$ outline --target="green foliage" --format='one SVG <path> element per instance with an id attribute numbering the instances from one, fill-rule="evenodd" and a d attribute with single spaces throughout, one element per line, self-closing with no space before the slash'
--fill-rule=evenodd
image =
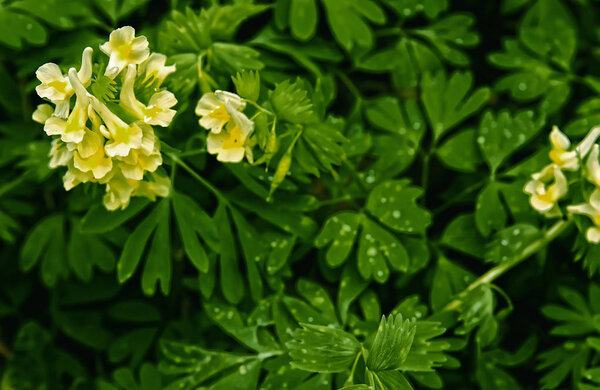
<path id="1" fill-rule="evenodd" d="M 560 126 L 575 146 L 600 120 L 600 77 L 597 71 L 600 11 L 593 0 L 507 0 L 492 2 L 469 0 L 229 0 L 206 2 L 187 0 L 0 0 L 0 337 L 0 390 L 143 390 L 386 390 L 457 389 L 505 390 L 600 389 L 600 289 L 596 280 L 600 264 L 600 245 L 589 242 L 584 234 L 594 221 L 568 213 L 565 206 L 586 201 L 593 190 L 587 156 L 579 156 L 580 171 L 568 171 L 569 193 L 557 203 L 564 213 L 553 219 L 536 213 L 523 189 L 533 174 L 551 163 L 548 136 L 553 125 Z M 82 49 L 94 48 L 94 72 L 87 91 L 111 107 L 120 99 L 121 81 L 104 76 L 106 61 L 98 48 L 113 29 L 128 25 L 147 37 L 152 51 L 163 53 L 176 69 L 160 86 L 153 77 L 145 86 L 175 92 L 177 114 L 168 128 L 157 128 L 164 174 L 172 179 L 169 195 L 156 201 L 135 196 L 124 210 L 108 211 L 101 204 L 104 192 L 86 183 L 66 192 L 57 171 L 49 169 L 49 146 L 42 126 L 30 120 L 37 105 L 44 103 L 35 93 L 37 68 L 48 61 L 58 64 L 63 72 L 80 66 Z M 254 125 L 245 145 L 253 152 L 241 163 L 217 161 L 194 109 L 203 94 L 217 90 L 234 92 L 243 99 L 243 112 Z M 148 95 L 136 84 L 136 94 L 147 104 Z M 117 115 L 129 122 L 131 117 L 122 110 Z"/>

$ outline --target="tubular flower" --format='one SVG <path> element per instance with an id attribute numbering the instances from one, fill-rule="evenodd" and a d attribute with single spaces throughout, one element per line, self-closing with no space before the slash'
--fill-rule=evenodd
<path id="1" fill-rule="evenodd" d="M 50 118 L 53 114 L 54 113 L 54 109 L 51 105 L 47 104 L 40 104 L 33 113 L 32 115 L 32 119 L 36 122 L 40 123 L 41 124 L 45 124 L 46 120 Z"/>
<path id="2" fill-rule="evenodd" d="M 231 115 L 230 121 L 226 125 L 225 129 L 216 134 L 212 132 L 207 136 L 207 149 L 210 154 L 217 154 L 217 160 L 223 162 L 241 162 L 245 155 L 251 156 L 251 152 L 248 143 L 248 137 L 254 129 L 254 123 L 242 113 L 236 110 L 231 107 L 232 103 L 228 102 L 226 104 Z"/>
<path id="3" fill-rule="evenodd" d="M 50 62 L 39 67 L 36 73 L 36 77 L 40 80 L 41 84 L 36 87 L 36 91 L 40 97 L 45 98 L 49 100 L 56 105 L 54 115 L 61 118 L 67 118 L 69 111 L 70 98 L 74 92 L 69 76 L 63 75 L 58 65 Z M 84 51 L 82 57 L 82 64 L 77 76 L 81 83 L 87 88 L 91 80 L 92 70 L 92 48 L 88 47 Z"/>
<path id="4" fill-rule="evenodd" d="M 166 77 L 170 74 L 176 71 L 176 65 L 165 66 L 167 58 L 165 55 L 158 53 L 153 53 L 139 66 L 138 75 L 144 75 L 142 81 L 144 83 L 148 82 L 153 83 L 157 82 L 157 88 L 161 85 Z"/>
<path id="5" fill-rule="evenodd" d="M 164 127 L 168 127 L 176 112 L 170 108 L 177 104 L 177 100 L 171 92 L 167 91 L 161 91 L 153 94 L 150 99 L 147 106 L 136 99 L 134 92 L 134 85 L 136 74 L 135 65 L 130 65 L 126 68 L 120 96 L 120 104 L 128 111 L 137 118 L 151 125 L 156 125 Z"/>
<path id="6" fill-rule="evenodd" d="M 124 121 L 115 114 L 105 105 L 92 96 L 91 98 L 92 106 L 97 113 L 101 117 L 105 124 L 100 126 L 100 130 L 109 140 L 104 147 L 108 155 L 112 157 L 118 156 L 125 157 L 129 154 L 130 150 L 141 147 L 143 134 L 140 127 L 135 123 L 129 124 Z"/>
<path id="7" fill-rule="evenodd" d="M 109 211 L 127 207 L 132 196 L 144 196 L 154 200 L 159 196 L 168 196 L 170 189 L 170 180 L 156 172 L 163 162 L 160 147 L 160 142 L 151 125 L 169 126 L 176 112 L 171 108 L 178 102 L 171 92 L 158 88 L 166 76 L 174 71 L 174 67 L 164 67 L 166 58 L 158 54 L 148 57 L 148 43 L 144 37 L 135 38 L 133 27 L 125 27 L 111 33 L 110 40 L 101 49 L 111 57 L 105 76 L 100 75 L 92 82 L 92 51 L 88 48 L 83 52 L 82 66 L 78 73 L 73 67 L 64 77 L 56 64 L 46 64 L 38 69 L 38 77 L 42 83 L 37 89 L 40 96 L 54 103 L 55 108 L 48 104 L 39 105 L 32 116 L 33 120 L 43 124 L 46 134 L 53 137 L 49 165 L 53 168 L 65 165 L 66 171 L 63 180 L 65 189 L 69 190 L 80 184 L 89 182 L 105 185 L 106 191 L 102 201 Z M 93 95 L 99 89 L 105 92 L 107 84 L 121 92 L 117 103 L 136 118 L 132 121 L 130 116 L 120 116 L 123 110 L 113 110 L 112 94 L 103 92 Z M 151 96 L 147 101 L 139 101 L 133 91 L 138 91 L 141 96 Z M 114 78 L 122 69 L 126 69 L 122 78 L 107 81 L 108 76 Z M 77 96 L 73 109 L 69 110 L 69 99 L 73 94 Z M 136 65 L 146 60 L 144 71 L 139 73 Z M 68 114 L 61 118 L 56 112 L 62 108 Z M 144 79 L 137 74 L 146 74 Z"/>
<path id="8" fill-rule="evenodd" d="M 590 182 L 594 184 L 598 187 L 600 187 L 600 164 L 599 160 L 600 150 L 600 146 L 597 144 L 595 144 L 592 149 L 589 156 L 586 164 L 587 172 L 587 177 Z"/>
<path id="9" fill-rule="evenodd" d="M 240 113 L 244 110 L 246 103 L 237 95 L 230 92 L 217 90 L 213 93 L 205 93 L 199 101 L 195 110 L 195 114 L 202 117 L 199 121 L 200 125 L 215 134 L 220 133 L 222 129 L 230 120 L 233 114 Z"/>
<path id="10" fill-rule="evenodd" d="M 74 68 L 69 69 L 69 80 L 77 96 L 77 99 L 73 110 L 66 121 L 56 116 L 52 116 L 45 121 L 44 129 L 47 135 L 60 135 L 62 142 L 78 143 L 81 142 L 84 136 L 86 128 L 86 124 L 88 117 L 88 110 L 89 100 L 87 92 L 85 88 L 80 81 Z"/>
<path id="11" fill-rule="evenodd" d="M 141 64 L 148 58 L 149 54 L 148 42 L 145 36 L 135 37 L 135 29 L 130 26 L 126 26 L 113 31 L 110 35 L 109 41 L 100 46 L 100 50 L 110 57 L 105 73 L 106 76 L 114 79 L 128 64 Z"/>
<path id="12" fill-rule="evenodd" d="M 527 183 L 524 188 L 524 192 L 530 196 L 530 205 L 539 212 L 544 214 L 548 217 L 556 217 L 562 215 L 558 206 L 558 200 L 565 196 L 568 190 L 567 180 L 564 174 L 558 165 L 552 164 L 547 166 L 540 172 L 532 175 L 532 180 Z M 552 184 L 548 184 L 552 181 Z"/>
<path id="13" fill-rule="evenodd" d="M 593 128 L 583 140 L 572 150 L 570 151 L 571 143 L 568 137 L 559 130 L 557 126 L 554 126 L 550 135 L 550 140 L 552 147 L 552 149 L 549 154 L 552 161 L 562 169 L 573 171 L 579 169 L 579 160 L 584 158 L 588 153 L 600 135 L 600 127 Z"/>
<path id="14" fill-rule="evenodd" d="M 591 195 L 587 203 L 569 206 L 567 208 L 568 211 L 574 214 L 579 214 L 588 216 L 591 220 L 594 226 L 588 228 L 586 232 L 586 239 L 590 242 L 596 244 L 600 243 L 600 189 L 596 189 Z"/>

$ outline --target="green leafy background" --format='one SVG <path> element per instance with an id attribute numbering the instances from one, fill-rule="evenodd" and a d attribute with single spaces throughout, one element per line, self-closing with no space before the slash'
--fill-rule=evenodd
<path id="1" fill-rule="evenodd" d="M 499 390 L 538 389 L 600 389 L 600 247 L 587 244 L 571 227 L 559 225 L 561 236 L 550 243 L 548 221 L 533 212 L 522 189 L 529 175 L 546 164 L 548 131 L 555 124 L 576 140 L 600 122 L 600 2 L 593 0 L 235 0 L 231 1 L 153 0 L 0 0 L 0 390 L 68 389 L 129 390 L 191 389 L 231 390 L 403 390 L 433 388 Z M 42 63 L 77 64 L 84 46 L 98 47 L 115 27 L 131 25 L 148 37 L 152 50 L 165 53 L 178 69 L 165 83 L 178 96 L 177 117 L 161 135 L 166 171 L 175 181 L 171 195 L 155 203 L 136 198 L 125 211 L 109 212 L 102 207 L 99 188 L 84 185 L 65 193 L 59 173 L 48 168 L 49 140 L 30 118 L 37 104 L 35 71 Z M 224 165 L 205 153 L 205 133 L 192 110 L 202 94 L 218 87 L 265 103 L 277 115 L 280 143 L 267 170 L 245 163 Z M 257 118 L 258 141 L 267 144 L 271 129 Z"/>

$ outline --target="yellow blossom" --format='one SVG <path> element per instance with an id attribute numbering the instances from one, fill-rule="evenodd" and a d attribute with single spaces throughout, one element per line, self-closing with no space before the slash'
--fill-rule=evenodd
<path id="1" fill-rule="evenodd" d="M 176 71 L 176 65 L 165 66 L 167 57 L 165 55 L 158 53 L 151 53 L 148 59 L 141 64 L 138 69 L 138 75 L 144 75 L 142 82 L 146 83 L 147 81 L 151 80 L 153 82 L 157 81 L 157 86 L 160 86 L 166 77 L 170 74 Z"/>
<path id="2" fill-rule="evenodd" d="M 59 166 L 67 166 L 73 157 L 73 152 L 68 149 L 67 145 L 57 138 L 51 142 L 51 149 L 48 156 L 52 158 L 51 159 L 49 165 L 50 168 L 55 168 Z"/>
<path id="3" fill-rule="evenodd" d="M 74 153 L 74 166 L 82 172 L 89 172 L 91 171 L 95 179 L 103 179 L 112 169 L 113 164 L 111 158 L 106 155 L 104 148 L 104 138 L 95 131 L 87 130 L 82 142 L 77 147 L 77 149 Z"/>
<path id="4" fill-rule="evenodd" d="M 91 171 L 84 172 L 76 168 L 72 159 L 67 166 L 68 169 L 63 177 L 63 182 L 65 190 L 68 191 L 76 186 L 81 183 L 84 183 L 95 180 Z"/>
<path id="5" fill-rule="evenodd" d="M 571 143 L 568 137 L 559 130 L 557 126 L 554 126 L 550 135 L 550 140 L 552 147 L 552 149 L 549 154 L 552 161 L 562 169 L 573 171 L 579 169 L 579 160 L 584 158 L 589 152 L 595 142 L 600 135 L 600 127 L 593 128 L 577 147 L 570 151 Z"/>
<path id="6" fill-rule="evenodd" d="M 588 241 L 595 244 L 600 243 L 600 189 L 596 189 L 591 195 L 588 202 L 583 204 L 568 206 L 567 210 L 574 214 L 579 214 L 588 216 L 591 220 L 594 226 L 588 228 L 586 232 L 586 237 Z"/>
<path id="7" fill-rule="evenodd" d="M 54 112 L 54 108 L 51 105 L 47 104 L 40 104 L 33 113 L 32 115 L 32 119 L 36 122 L 40 123 L 41 124 L 45 124 L 46 120 L 52 116 Z"/>
<path id="8" fill-rule="evenodd" d="M 211 154 L 217 154 L 217 160 L 224 162 L 239 162 L 243 159 L 245 155 L 251 156 L 251 152 L 247 143 L 248 137 L 254 128 L 254 123 L 242 113 L 229 107 L 232 103 L 228 102 L 227 105 L 230 109 L 231 119 L 227 124 L 226 128 L 218 133 L 209 133 L 207 140 L 207 151 Z"/>
<path id="9" fill-rule="evenodd" d="M 230 92 L 217 90 L 213 93 L 205 93 L 199 101 L 195 110 L 195 114 L 202 117 L 199 121 L 200 125 L 215 134 L 220 133 L 222 129 L 231 118 L 233 114 L 243 111 L 246 104 L 238 95 Z"/>
<path id="10" fill-rule="evenodd" d="M 177 104 L 177 100 L 173 94 L 168 91 L 161 91 L 153 94 L 150 99 L 147 106 L 136 99 L 134 92 L 134 85 L 136 73 L 135 65 L 130 65 L 126 68 L 120 96 L 120 105 L 137 118 L 151 125 L 156 125 L 164 127 L 168 127 L 176 112 L 170 108 Z"/>
<path id="11" fill-rule="evenodd" d="M 153 181 L 144 181 L 140 182 L 137 188 L 134 193 L 135 196 L 143 196 L 155 201 L 157 196 L 164 197 L 169 196 L 171 186 L 171 182 L 169 178 L 161 176 L 157 174 L 153 173 L 152 175 Z"/>
<path id="12" fill-rule="evenodd" d="M 558 206 L 558 200 L 562 198 L 567 193 L 568 189 L 567 180 L 564 174 L 558 165 L 552 164 L 546 167 L 540 172 L 532 175 L 532 180 L 527 183 L 523 191 L 530 195 L 530 205 L 539 212 L 544 214 L 548 217 L 554 217 L 562 215 Z"/>
<path id="13" fill-rule="evenodd" d="M 121 119 L 95 97 L 91 96 L 90 98 L 93 108 L 102 119 L 106 126 L 101 125 L 100 130 L 102 134 L 109 138 L 104 147 L 106 152 L 110 157 L 121 156 L 127 156 L 131 149 L 136 149 L 141 146 L 143 134 L 141 129 L 136 123 L 128 124 Z"/>
<path id="14" fill-rule="evenodd" d="M 70 83 L 75 91 L 77 99 L 73 110 L 66 121 L 56 116 L 52 116 L 45 121 L 44 131 L 49 135 L 60 135 L 63 142 L 80 143 L 85 133 L 87 118 L 88 120 L 88 110 L 89 100 L 87 92 L 85 88 L 80 81 L 74 68 L 71 68 L 68 75 Z"/>
<path id="15" fill-rule="evenodd" d="M 57 106 L 53 115 L 63 118 L 68 118 L 70 98 L 73 95 L 74 91 L 68 75 L 63 75 L 58 65 L 51 63 L 46 63 L 38 68 L 36 72 L 36 77 L 40 80 L 41 84 L 36 87 L 36 91 L 40 97 L 45 98 L 49 100 Z M 87 87 L 91 81 L 92 69 L 92 56 L 93 50 L 88 46 L 84 51 L 82 57 L 82 64 L 80 70 L 77 75 L 82 84 Z"/>
<path id="16" fill-rule="evenodd" d="M 112 78 L 116 77 L 128 64 L 140 64 L 148 58 L 149 54 L 148 42 L 145 36 L 135 37 L 135 29 L 129 25 L 110 32 L 109 41 L 100 46 L 101 51 L 110 57 L 105 73 L 105 76 Z"/>
<path id="17" fill-rule="evenodd" d="M 128 179 L 120 173 L 116 173 L 106 184 L 106 192 L 103 198 L 103 203 L 108 210 L 124 209 L 129 205 L 130 199 L 134 191 L 139 185 L 139 181 Z"/>

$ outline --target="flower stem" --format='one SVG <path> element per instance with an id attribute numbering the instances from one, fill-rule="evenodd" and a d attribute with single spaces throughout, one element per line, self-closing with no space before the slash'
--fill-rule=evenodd
<path id="1" fill-rule="evenodd" d="M 265 109 L 257 103 L 253 101 L 248 99 L 244 99 L 243 101 L 250 104 L 259 110 L 259 111 L 275 117 L 275 114 L 272 112 L 266 109 Z"/>
<path id="2" fill-rule="evenodd" d="M 441 311 L 451 311 L 459 309 L 463 302 L 462 298 L 469 292 L 482 285 L 491 283 L 499 277 L 537 252 L 546 246 L 555 239 L 563 232 L 572 225 L 573 219 L 559 220 L 545 232 L 543 236 L 526 247 L 520 254 L 510 261 L 499 264 L 486 272 L 467 287 L 458 297 L 447 304 Z"/>
<path id="3" fill-rule="evenodd" d="M 181 166 L 185 170 L 193 177 L 204 186 L 214 194 L 220 201 L 224 202 L 224 204 L 228 204 L 228 201 L 222 193 L 215 187 L 209 182 L 198 174 L 198 173 L 182 160 L 178 157 L 173 154 L 168 155 L 173 161 L 175 163 Z"/>

